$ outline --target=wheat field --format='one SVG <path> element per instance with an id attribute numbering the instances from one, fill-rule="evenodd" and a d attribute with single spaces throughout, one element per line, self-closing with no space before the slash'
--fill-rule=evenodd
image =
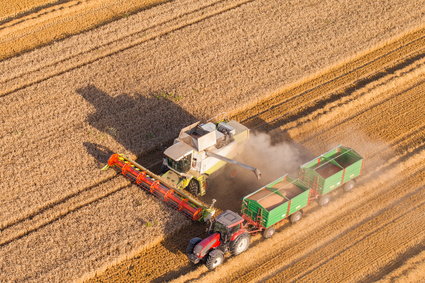
<path id="1" fill-rule="evenodd" d="M 405 156 L 405 150 L 415 152 L 420 159 L 422 117 L 414 113 L 421 113 L 421 91 L 405 91 L 410 95 L 397 97 L 391 89 L 421 80 L 425 7 L 418 1 L 385 0 L 367 3 L 335 1 L 277 1 L 243 0 L 167 1 L 94 28 L 100 22 L 113 17 L 138 1 L 128 1 L 129 5 L 94 16 L 88 12 L 102 1 L 79 1 L 33 2 L 53 11 L 45 17 L 41 10 L 27 15 L 35 23 L 2 22 L 0 41 L 22 32 L 46 39 L 46 45 L 24 53 L 18 50 L 25 44 L 8 40 L 17 50 L 9 53 L 11 45 L 2 45 L 0 67 L 0 144 L 1 150 L 0 191 L 0 281 L 68 281 L 88 279 L 96 275 L 104 276 L 93 280 L 115 280 L 134 276 L 129 280 L 179 279 L 216 275 L 188 265 L 181 248 L 194 233 L 201 233 L 205 227 L 194 226 L 178 212 L 169 208 L 113 171 L 99 171 L 111 152 L 125 153 L 148 166 L 160 159 L 162 151 L 183 127 L 195 121 L 215 117 L 233 117 L 250 127 L 283 132 L 313 153 L 318 153 L 338 142 L 347 142 L 347 128 L 363 124 L 367 138 L 382 140 L 392 148 L 375 157 L 371 148 L 361 149 L 376 163 L 387 156 Z M 352 124 L 344 124 L 330 135 L 326 125 L 342 121 L 351 113 L 358 113 L 380 103 L 384 105 L 370 115 L 372 121 L 383 120 L 396 105 L 394 123 L 387 130 L 378 123 L 366 124 L 368 115 L 362 115 Z M 88 30 L 52 43 L 48 36 L 58 36 L 50 31 L 73 32 Z M 402 131 L 403 125 L 407 130 L 400 135 L 414 133 L 412 143 L 391 145 L 403 137 L 392 134 Z M 59 27 L 56 21 L 71 15 L 88 25 L 80 25 L 64 20 Z M 3 18 L 19 11 L 11 5 L 2 10 Z M 363 185 L 358 192 L 372 198 L 376 196 Z M 150 258 L 165 259 L 154 265 L 141 265 Z M 415 190 L 417 176 L 403 193 Z M 238 263 L 237 258 L 229 260 L 229 271 Z M 409 159 L 408 168 L 419 168 L 415 161 Z M 247 271 L 240 270 L 232 273 L 235 278 Z M 348 226 L 335 226 L 335 233 Z M 38 25 L 49 25 L 48 29 L 39 30 Z M 385 105 L 385 100 L 394 97 L 394 101 Z M 359 80 L 356 91 L 349 90 Z M 388 203 L 394 199 L 394 195 L 387 195 Z M 316 91 L 302 91 L 316 86 Z M 333 207 L 343 207 L 346 200 Z M 407 111 L 408 105 L 417 105 Z"/>

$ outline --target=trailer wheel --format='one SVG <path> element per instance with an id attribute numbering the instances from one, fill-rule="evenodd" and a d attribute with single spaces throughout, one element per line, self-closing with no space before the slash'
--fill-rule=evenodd
<path id="1" fill-rule="evenodd" d="M 220 250 L 214 249 L 216 250 L 212 250 L 209 254 L 205 264 L 206 266 L 209 270 L 213 270 L 217 267 L 223 263 L 224 259 L 224 253 Z"/>
<path id="2" fill-rule="evenodd" d="M 343 190 L 346 192 L 348 192 L 352 190 L 355 186 L 355 182 L 353 180 L 348 182 L 344 185 Z"/>
<path id="3" fill-rule="evenodd" d="M 192 194 L 196 196 L 199 196 L 200 192 L 200 185 L 198 181 L 197 180 L 192 178 L 189 183 L 187 187 L 187 190 Z"/>
<path id="4" fill-rule="evenodd" d="M 330 196 L 328 195 L 324 195 L 320 197 L 319 198 L 318 202 L 320 206 L 326 206 L 330 201 Z"/>
<path id="5" fill-rule="evenodd" d="M 272 237 L 274 235 L 275 231 L 274 227 L 270 227 L 266 228 L 263 232 L 263 237 L 267 239 Z"/>
<path id="6" fill-rule="evenodd" d="M 250 242 L 250 235 L 247 233 L 242 233 L 244 234 L 239 235 L 235 240 L 230 243 L 230 250 L 233 256 L 239 255 L 241 253 L 245 251 L 249 248 Z"/>
<path id="7" fill-rule="evenodd" d="M 295 212 L 295 213 L 291 215 L 289 219 L 292 224 L 293 224 L 299 221 L 300 219 L 301 221 L 302 216 L 302 212 L 300 211 L 299 211 Z"/>
<path id="8" fill-rule="evenodd" d="M 193 253 L 193 250 L 196 245 L 203 239 L 196 237 L 190 240 L 188 245 L 186 249 L 186 254 L 188 255 Z"/>

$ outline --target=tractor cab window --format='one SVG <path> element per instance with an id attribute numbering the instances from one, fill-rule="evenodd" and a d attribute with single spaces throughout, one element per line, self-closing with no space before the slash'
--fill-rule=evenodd
<path id="1" fill-rule="evenodd" d="M 213 228 L 213 232 L 217 232 L 221 234 L 222 236 L 228 233 L 228 230 L 226 226 L 219 222 L 215 222 Z"/>
<path id="2" fill-rule="evenodd" d="M 190 170 L 191 166 L 192 153 L 182 158 L 178 161 L 176 161 L 170 158 L 166 157 L 169 166 L 173 169 L 179 172 L 184 173 L 188 172 Z"/>

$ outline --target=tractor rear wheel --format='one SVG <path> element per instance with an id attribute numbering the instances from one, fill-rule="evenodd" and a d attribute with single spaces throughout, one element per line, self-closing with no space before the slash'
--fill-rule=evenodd
<path id="1" fill-rule="evenodd" d="M 220 250 L 217 249 L 213 250 L 209 253 L 205 264 L 206 266 L 209 270 L 213 270 L 217 267 L 223 263 L 224 259 L 224 253 Z"/>
<path id="2" fill-rule="evenodd" d="M 289 219 L 292 224 L 293 224 L 299 221 L 300 219 L 301 221 L 302 216 L 302 212 L 300 211 L 296 211 L 298 212 L 293 213 L 290 217 Z"/>
<path id="3" fill-rule="evenodd" d="M 250 235 L 247 233 L 242 233 L 244 234 L 239 235 L 235 240 L 230 243 L 230 250 L 233 256 L 239 255 L 241 253 L 245 251 L 249 248 L 250 242 Z"/>
<path id="4" fill-rule="evenodd" d="M 189 183 L 187 187 L 187 190 L 192 194 L 196 196 L 199 196 L 200 194 L 200 186 L 199 182 L 195 179 L 192 178 Z"/>
<path id="5" fill-rule="evenodd" d="M 263 237 L 267 239 L 272 237 L 273 236 L 275 232 L 275 228 L 273 227 L 270 227 L 266 228 L 263 232 Z"/>
<path id="6" fill-rule="evenodd" d="M 318 202 L 320 206 L 326 206 L 330 201 L 330 196 L 328 195 L 323 195 L 319 198 Z"/>
<path id="7" fill-rule="evenodd" d="M 193 253 L 193 250 L 194 248 L 202 239 L 198 237 L 195 237 L 190 240 L 188 245 L 186 249 L 186 254 L 188 255 Z"/>
<path id="8" fill-rule="evenodd" d="M 344 191 L 347 192 L 351 191 L 355 186 L 355 182 L 354 181 L 350 181 L 346 183 L 343 188 Z"/>

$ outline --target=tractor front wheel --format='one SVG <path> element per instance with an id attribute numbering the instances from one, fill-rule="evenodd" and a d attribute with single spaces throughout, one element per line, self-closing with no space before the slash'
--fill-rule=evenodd
<path id="1" fill-rule="evenodd" d="M 247 233 L 242 233 L 244 234 L 239 235 L 235 240 L 230 243 L 230 250 L 233 256 L 239 255 L 241 253 L 245 251 L 249 248 L 250 242 L 250 235 Z"/>
<path id="2" fill-rule="evenodd" d="M 208 255 L 208 257 L 205 264 L 206 266 L 209 270 L 213 270 L 217 267 L 223 263 L 224 259 L 224 253 L 220 250 L 214 249 L 216 250 L 212 250 Z"/>
<path id="3" fill-rule="evenodd" d="M 200 194 L 200 186 L 199 182 L 195 179 L 191 179 L 187 187 L 187 190 L 192 194 L 196 196 L 199 196 Z"/>

